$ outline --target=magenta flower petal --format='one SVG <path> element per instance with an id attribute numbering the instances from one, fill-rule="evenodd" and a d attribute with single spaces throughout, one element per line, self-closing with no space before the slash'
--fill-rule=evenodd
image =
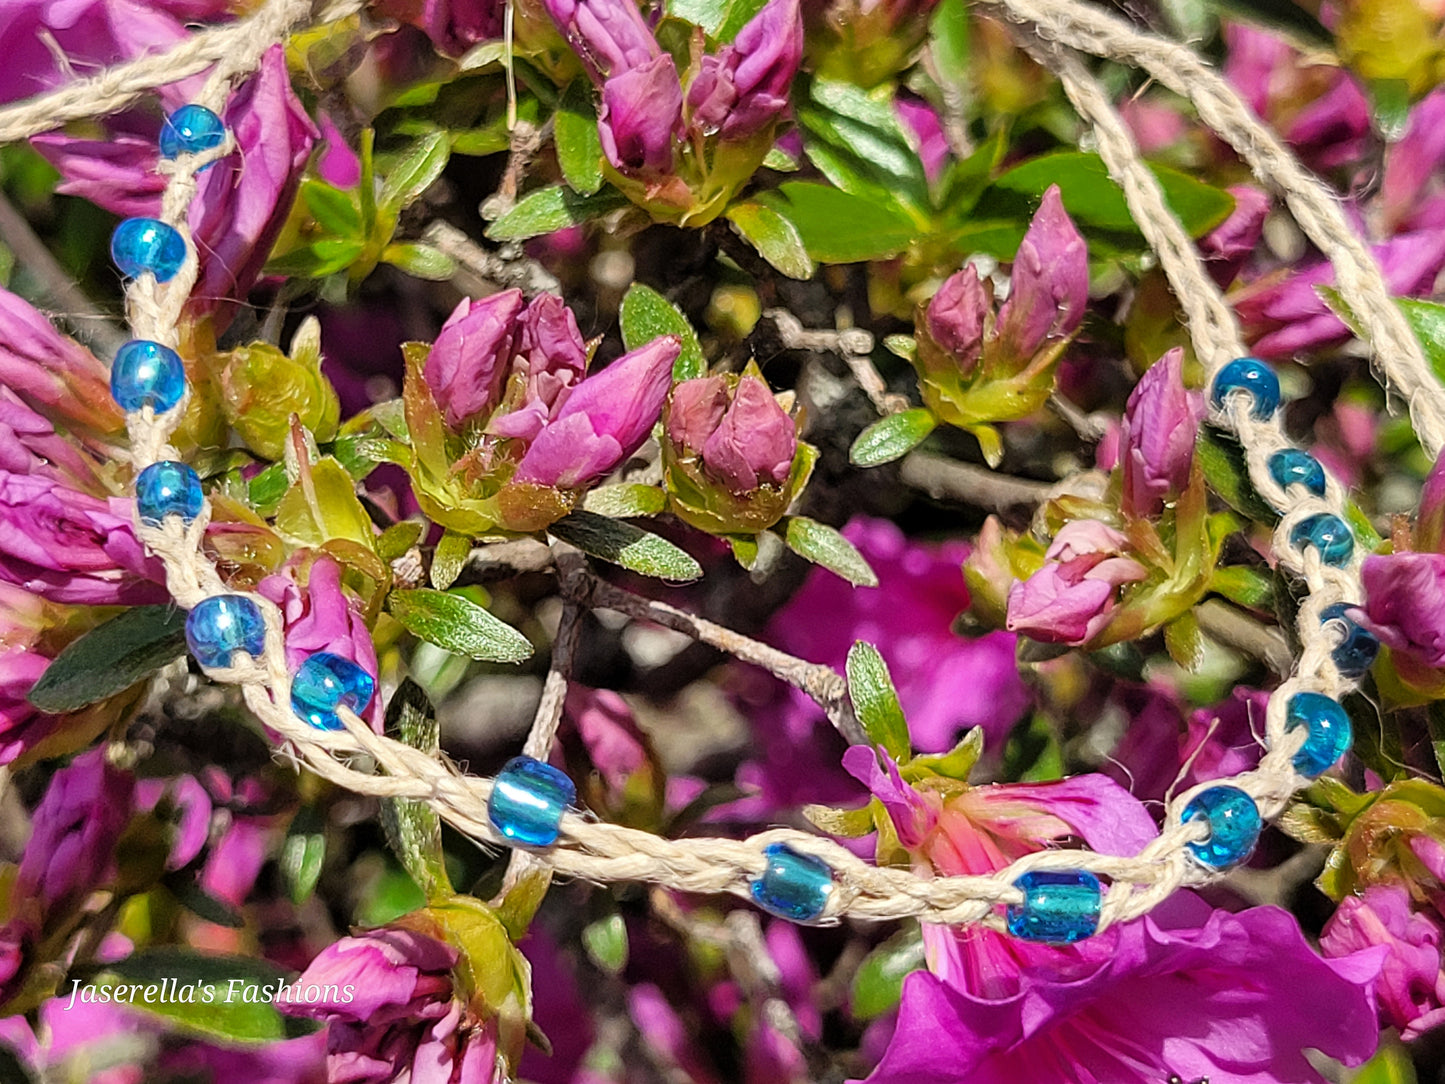
<path id="1" fill-rule="evenodd" d="M 602 88 L 602 105 L 599 114 L 599 135 L 604 153 L 611 164 L 621 172 L 648 175 L 662 175 L 672 171 L 675 143 L 683 134 L 682 108 L 683 100 L 675 64 L 670 55 L 663 54 L 639 66 L 609 77 Z"/>
<path id="2" fill-rule="evenodd" d="M 1059 188 L 1055 185 L 1047 190 L 1015 257 L 1010 297 L 1000 309 L 998 321 L 1000 345 L 1010 357 L 1023 360 L 1032 357 L 1047 341 L 1070 335 L 1080 324 L 1088 301 L 1088 272 L 1086 244 L 1064 209 Z"/>
<path id="3" fill-rule="evenodd" d="M 1183 386 L 1183 350 L 1176 348 L 1169 351 L 1144 374 L 1128 399 L 1121 433 L 1123 472 L 1123 507 L 1126 514 L 1144 517 L 1157 515 L 1166 500 L 1178 495 L 1188 483 L 1198 425 L 1206 412 L 1202 395 Z"/>
<path id="4" fill-rule="evenodd" d="M 438 405 L 443 409 L 448 426 L 457 429 L 495 406 L 513 360 L 519 331 L 518 321 L 525 304 L 520 290 L 514 289 L 493 294 L 478 301 L 462 300 L 443 326 L 426 360 L 422 374 Z"/>

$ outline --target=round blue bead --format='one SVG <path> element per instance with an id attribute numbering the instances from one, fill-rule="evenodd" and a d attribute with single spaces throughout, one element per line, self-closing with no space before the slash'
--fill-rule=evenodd
<path id="1" fill-rule="evenodd" d="M 111 366 L 111 391 L 116 402 L 129 414 L 148 406 L 158 413 L 165 413 L 178 404 L 186 391 L 186 375 L 183 362 L 176 352 L 163 344 L 148 340 L 131 340 L 122 345 Z"/>
<path id="2" fill-rule="evenodd" d="M 218 146 L 225 140 L 225 127 L 220 117 L 210 109 L 196 104 L 186 104 L 167 117 L 162 127 L 158 141 L 160 153 L 164 158 L 173 159 L 185 153 L 195 154 Z"/>
<path id="3" fill-rule="evenodd" d="M 1292 484 L 1301 484 L 1314 496 L 1323 496 L 1326 490 L 1326 479 L 1323 467 L 1314 457 L 1299 449 L 1287 448 L 1274 453 L 1268 462 L 1268 468 L 1273 479 L 1286 492 Z"/>
<path id="4" fill-rule="evenodd" d="M 1352 737 L 1350 720 L 1343 706 L 1328 696 L 1312 692 L 1302 692 L 1292 696 L 1287 706 L 1286 725 L 1289 731 L 1304 725 L 1308 730 L 1308 736 L 1304 744 L 1293 757 L 1294 768 L 1306 778 L 1315 778 L 1334 765 L 1350 748 Z"/>
<path id="5" fill-rule="evenodd" d="M 1229 393 L 1236 390 L 1248 392 L 1253 398 L 1252 414 L 1255 418 L 1263 420 L 1268 418 L 1279 408 L 1281 393 L 1277 376 L 1267 364 L 1254 357 L 1240 357 L 1224 365 L 1213 380 L 1211 399 L 1216 408 L 1222 408 Z"/>
<path id="6" fill-rule="evenodd" d="M 1261 832 L 1262 822 L 1256 803 L 1246 792 L 1234 786 L 1220 785 L 1199 792 L 1187 803 L 1181 815 L 1183 824 L 1200 817 L 1209 823 L 1210 835 L 1206 840 L 1188 843 L 1189 850 L 1198 861 L 1213 869 L 1222 869 L 1241 863 L 1253 849 Z"/>
<path id="7" fill-rule="evenodd" d="M 537 847 L 552 845 L 558 837 L 561 818 L 567 807 L 576 801 L 575 785 L 567 775 L 548 764 L 528 756 L 518 756 L 509 760 L 495 779 L 488 804 L 489 819 L 498 832 L 510 841 Z"/>
<path id="8" fill-rule="evenodd" d="M 252 600 L 240 595 L 220 595 L 205 598 L 191 610 L 186 620 L 186 638 L 191 653 L 203 666 L 217 668 L 233 665 L 234 653 L 239 651 L 258 659 L 263 654 L 265 642 L 265 623 L 259 607 Z"/>
<path id="9" fill-rule="evenodd" d="M 178 515 L 188 525 L 200 514 L 204 498 L 199 477 L 189 466 L 179 462 L 161 461 L 150 465 L 141 472 L 136 481 L 136 498 L 139 517 L 142 523 L 159 527 L 168 515 Z"/>
<path id="10" fill-rule="evenodd" d="M 764 847 L 766 863 L 763 873 L 749 884 L 751 896 L 758 906 L 776 916 L 799 922 L 812 921 L 821 915 L 834 886 L 831 867 L 817 857 L 801 853 L 781 842 Z"/>
<path id="11" fill-rule="evenodd" d="M 1326 564 L 1338 567 L 1347 564 L 1353 555 L 1354 545 L 1353 533 L 1344 521 L 1332 513 L 1318 513 L 1307 517 L 1295 524 L 1290 534 L 1291 543 L 1299 549 L 1312 545 Z"/>
<path id="12" fill-rule="evenodd" d="M 1344 639 L 1332 650 L 1332 658 L 1341 675 L 1351 678 L 1358 678 L 1368 671 L 1374 662 L 1379 650 L 1379 640 L 1370 632 L 1349 618 L 1346 613 L 1351 607 L 1345 603 L 1336 603 L 1321 611 L 1321 622 L 1340 622 L 1345 628 Z"/>
<path id="13" fill-rule="evenodd" d="M 179 232 L 169 225 L 156 219 L 139 217 L 124 220 L 116 227 L 111 240 L 111 257 L 125 276 L 133 278 L 148 272 L 153 274 L 158 282 L 167 282 L 178 272 L 186 257 L 186 244 Z"/>
<path id="14" fill-rule="evenodd" d="M 1009 905 L 1006 911 L 1006 926 L 1013 936 L 1030 941 L 1050 943 L 1073 943 L 1093 935 L 1097 930 L 1102 902 L 1102 889 L 1098 878 L 1089 871 L 1028 871 L 1015 880 L 1014 884 L 1025 896 L 1023 903 Z"/>
<path id="15" fill-rule="evenodd" d="M 329 652 L 319 652 L 309 656 L 302 664 L 292 681 L 291 704 L 293 712 L 314 727 L 324 730 L 342 730 L 344 725 L 336 712 L 343 707 L 358 715 L 368 706 L 374 694 L 375 682 L 371 675 L 355 662 Z"/>

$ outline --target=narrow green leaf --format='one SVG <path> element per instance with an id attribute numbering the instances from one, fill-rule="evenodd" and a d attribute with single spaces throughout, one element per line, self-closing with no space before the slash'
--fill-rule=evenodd
<path id="1" fill-rule="evenodd" d="M 155 947 L 141 950 L 123 960 L 104 966 L 93 979 L 96 986 L 109 991 L 109 999 L 163 1019 L 182 1030 L 212 1039 L 241 1044 L 268 1043 L 314 1032 L 320 1024 L 280 1013 L 270 1002 L 286 979 L 286 971 L 253 957 L 212 955 L 175 947 Z"/>
<path id="2" fill-rule="evenodd" d="M 918 233 L 918 228 L 892 206 L 877 204 L 827 185 L 807 182 L 786 182 L 776 190 L 762 193 L 757 200 L 789 221 L 801 239 L 809 256 L 818 262 L 849 263 L 891 257 L 906 249 Z"/>
<path id="3" fill-rule="evenodd" d="M 226 928 L 239 929 L 244 927 L 245 921 L 242 915 L 227 903 L 207 893 L 199 886 L 193 873 L 178 871 L 163 876 L 162 883 L 172 894 L 180 905 L 204 920 Z"/>
<path id="4" fill-rule="evenodd" d="M 323 867 L 326 853 L 326 839 L 322 820 L 314 806 L 306 805 L 293 819 L 283 843 L 279 863 L 283 881 L 292 902 L 299 905 L 305 902 L 314 892 Z"/>
<path id="5" fill-rule="evenodd" d="M 533 652 L 532 645 L 522 634 L 461 594 L 422 588 L 411 590 L 393 590 L 388 597 L 388 610 L 405 628 L 420 638 L 454 653 L 483 661 L 514 663 L 527 659 Z"/>
<path id="6" fill-rule="evenodd" d="M 685 379 L 706 375 L 707 363 L 695 330 L 682 312 L 657 291 L 641 283 L 634 283 L 628 290 L 621 303 L 619 317 L 624 344 L 628 350 L 634 350 L 663 335 L 678 335 L 682 342 L 682 351 L 674 365 L 674 379 Z"/>
<path id="7" fill-rule="evenodd" d="M 896 761 L 906 760 L 911 754 L 911 742 L 907 724 L 886 662 L 874 645 L 858 640 L 849 650 L 846 667 L 849 695 L 858 718 L 872 742 L 881 746 Z"/>
<path id="8" fill-rule="evenodd" d="M 668 15 L 700 26 L 708 36 L 723 44 L 730 43 L 745 24 L 763 7 L 765 0 L 669 0 L 665 8 Z"/>
<path id="9" fill-rule="evenodd" d="M 378 199 L 378 208 L 394 216 L 421 196 L 426 189 L 440 177 L 449 159 L 450 145 L 445 133 L 433 132 L 420 139 L 413 147 L 392 169 L 384 181 Z"/>
<path id="10" fill-rule="evenodd" d="M 186 653 L 184 634 L 186 612 L 168 604 L 133 607 L 81 636 L 61 651 L 32 688 L 27 698 L 40 711 L 57 714 L 75 711 L 113 696 L 146 678 Z"/>
<path id="11" fill-rule="evenodd" d="M 599 190 L 603 182 L 602 164 L 603 156 L 598 130 L 591 82 L 585 77 L 578 77 L 565 89 L 555 115 L 554 136 L 559 165 L 569 186 L 581 195 L 592 195 Z"/>
<path id="12" fill-rule="evenodd" d="M 498 241 L 521 240 L 549 233 L 591 220 L 627 204 L 627 198 L 614 188 L 605 187 L 592 195 L 581 195 L 562 185 L 542 189 L 531 193 L 490 225 L 485 234 L 489 239 Z"/>
<path id="13" fill-rule="evenodd" d="M 814 274 L 816 267 L 794 225 L 780 213 L 760 202 L 748 200 L 731 205 L 725 215 L 740 235 L 751 244 L 768 263 L 781 273 L 791 278 L 805 280 Z"/>
<path id="14" fill-rule="evenodd" d="M 445 899 L 455 894 L 446 871 L 440 817 L 427 803 L 410 799 L 382 799 L 382 825 L 392 851 L 429 900 Z M 385 735 L 433 756 L 439 751 L 439 728 L 431 701 L 419 684 L 409 679 L 404 680 L 387 705 Z"/>
<path id="15" fill-rule="evenodd" d="M 626 925 L 620 913 L 615 912 L 593 922 L 582 929 L 582 940 L 589 957 L 602 969 L 613 975 L 619 974 L 626 965 L 629 951 L 629 942 Z"/>
<path id="16" fill-rule="evenodd" d="M 382 261 L 397 267 L 413 277 L 428 281 L 447 281 L 456 273 L 457 265 L 453 258 L 433 247 L 418 243 L 398 243 L 388 244 L 382 252 Z"/>
<path id="17" fill-rule="evenodd" d="M 868 834 L 878 829 L 874 819 L 874 803 L 856 809 L 841 809 L 819 804 L 806 804 L 801 811 L 806 818 L 823 833 L 848 838 L 857 838 Z"/>
<path id="18" fill-rule="evenodd" d="M 858 550 L 834 529 L 805 517 L 796 516 L 787 518 L 785 540 L 789 549 L 808 560 L 830 570 L 856 586 L 876 587 L 878 583 L 876 575 Z"/>
<path id="19" fill-rule="evenodd" d="M 1418 1084 L 1418 1077 L 1411 1057 L 1406 1047 L 1394 1039 L 1386 1039 L 1377 1052 L 1368 1062 L 1348 1078 L 1350 1084 Z"/>
<path id="20" fill-rule="evenodd" d="M 1417 337 L 1437 379 L 1445 381 L 1445 305 L 1435 302 L 1410 298 L 1397 298 L 1396 302 Z"/>
<path id="21" fill-rule="evenodd" d="M 633 483 L 624 483 L 600 487 L 587 492 L 583 506 L 586 511 L 613 518 L 651 517 L 660 514 L 666 507 L 666 491 L 656 486 Z"/>
<path id="22" fill-rule="evenodd" d="M 265 273 L 275 275 L 320 278 L 345 270 L 360 258 L 364 246 L 353 238 L 323 238 L 313 243 L 269 259 L 265 266 Z"/>
<path id="23" fill-rule="evenodd" d="M 619 565 L 641 574 L 674 582 L 688 582 L 702 577 L 702 568 L 689 554 L 661 537 L 642 530 L 624 521 L 603 516 L 587 511 L 576 511 L 551 525 L 549 533 L 590 555 Z"/>
<path id="24" fill-rule="evenodd" d="M 883 418 L 867 427 L 855 441 L 850 450 L 850 460 L 855 466 L 870 467 L 897 460 L 921 443 L 937 426 L 937 418 L 926 408 L 915 408 Z"/>
<path id="25" fill-rule="evenodd" d="M 306 177 L 301 182 L 299 194 L 315 221 L 328 233 L 337 237 L 360 239 L 361 231 L 361 213 L 354 195 L 336 188 L 314 177 Z"/>
<path id="26" fill-rule="evenodd" d="M 984 749 L 984 735 L 982 726 L 975 726 L 969 730 L 952 749 L 945 753 L 917 755 L 901 769 L 904 778 L 910 782 L 923 777 L 924 772 L 966 782 Z"/>
<path id="27" fill-rule="evenodd" d="M 1211 590 L 1240 605 L 1254 609 L 1272 612 L 1274 607 L 1274 581 L 1268 570 L 1244 566 L 1221 566 L 1214 569 L 1209 586 Z"/>
<path id="28" fill-rule="evenodd" d="M 901 999 L 903 981 L 910 973 L 923 967 L 925 963 L 923 942 L 918 924 L 910 923 L 868 954 L 855 974 L 852 986 L 852 1015 L 859 1020 L 873 1019 L 895 1008 Z"/>
<path id="29" fill-rule="evenodd" d="M 974 77 L 970 64 L 971 49 L 970 16 L 966 0 L 941 0 L 934 12 L 930 24 L 930 51 L 940 79 L 947 85 L 968 86 Z"/>
<path id="30" fill-rule="evenodd" d="M 390 526 L 378 536 L 376 542 L 376 550 L 379 557 L 388 563 L 403 555 L 418 542 L 426 529 L 426 525 L 416 520 L 404 520 Z"/>
<path id="31" fill-rule="evenodd" d="M 434 588 L 444 591 L 455 582 L 467 562 L 473 547 L 472 540 L 465 535 L 450 531 L 443 534 L 434 551 L 430 571 L 430 580 Z"/>
<path id="32" fill-rule="evenodd" d="M 1232 436 L 1211 425 L 1205 425 L 1200 428 L 1196 443 L 1196 452 L 1208 485 L 1232 508 L 1249 518 L 1265 523 L 1274 523 L 1278 518 L 1278 513 L 1259 496 L 1249 479 L 1242 449 Z"/>

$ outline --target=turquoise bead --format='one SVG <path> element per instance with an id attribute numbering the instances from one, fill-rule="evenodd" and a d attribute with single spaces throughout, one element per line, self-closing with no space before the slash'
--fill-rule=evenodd
<path id="1" fill-rule="evenodd" d="M 220 117 L 210 109 L 196 104 L 188 104 L 181 107 L 167 117 L 159 135 L 158 144 L 161 155 L 169 160 L 184 154 L 196 154 L 218 146 L 225 140 L 225 126 Z"/>
<path id="2" fill-rule="evenodd" d="M 131 340 L 122 345 L 111 366 L 111 389 L 113 398 L 128 414 L 149 406 L 157 413 L 166 413 L 178 404 L 186 391 L 186 375 L 183 362 L 176 352 L 163 344 L 148 340 Z"/>
<path id="3" fill-rule="evenodd" d="M 376 683 L 371 675 L 357 663 L 330 652 L 319 652 L 308 656 L 292 679 L 291 704 L 293 712 L 314 727 L 324 730 L 342 730 L 344 725 L 336 712 L 343 707 L 355 714 L 362 712 L 371 703 Z"/>
<path id="4" fill-rule="evenodd" d="M 1326 490 L 1326 477 L 1322 466 L 1316 458 L 1301 450 L 1290 447 L 1274 453 L 1268 461 L 1269 472 L 1276 483 L 1287 491 L 1292 484 L 1301 484 L 1313 495 L 1322 497 Z"/>
<path id="5" fill-rule="evenodd" d="M 764 848 L 765 866 L 763 873 L 750 883 L 750 894 L 759 907 L 779 917 L 800 922 L 814 921 L 822 914 L 834 886 L 832 869 L 819 858 L 799 852 L 783 843 L 774 843 Z"/>
<path id="6" fill-rule="evenodd" d="M 154 275 L 157 281 L 163 283 L 173 278 L 186 259 L 186 243 L 178 231 L 171 226 L 156 219 L 139 217 L 124 220 L 116 228 L 111 239 L 111 251 L 112 259 L 125 276 L 134 278 L 148 272 Z"/>
<path id="7" fill-rule="evenodd" d="M 1334 765 L 1349 750 L 1352 739 L 1352 731 L 1349 717 L 1341 704 L 1327 696 L 1312 692 L 1302 692 L 1292 696 L 1287 706 L 1286 728 L 1291 731 L 1301 726 L 1308 728 L 1308 735 L 1304 744 L 1293 757 L 1294 768 L 1304 777 L 1315 778 Z"/>
<path id="8" fill-rule="evenodd" d="M 501 835 L 514 842 L 536 847 L 550 846 L 558 837 L 561 818 L 567 807 L 576 801 L 576 788 L 568 776 L 553 766 L 528 756 L 517 756 L 508 761 L 494 781 L 488 804 L 489 819 Z"/>
<path id="9" fill-rule="evenodd" d="M 233 656 L 239 651 L 257 659 L 263 654 L 265 642 L 265 623 L 259 607 L 252 600 L 240 595 L 221 595 L 205 598 L 191 610 L 186 620 L 186 638 L 191 653 L 203 666 L 214 668 L 229 667 L 237 661 Z"/>
<path id="10" fill-rule="evenodd" d="M 1347 524 L 1333 513 L 1318 513 L 1307 517 L 1295 524 L 1290 534 L 1291 543 L 1300 550 L 1310 546 L 1315 547 L 1324 563 L 1337 567 L 1344 566 L 1352 558 L 1354 547 L 1354 536 Z"/>
<path id="11" fill-rule="evenodd" d="M 1186 804 L 1180 819 L 1185 824 L 1200 817 L 1208 823 L 1211 832 L 1206 840 L 1188 843 L 1188 849 L 1199 862 L 1212 869 L 1224 869 L 1242 862 L 1252 851 L 1260 835 L 1262 822 L 1256 803 L 1246 792 L 1234 786 L 1220 785 L 1199 792 Z"/>
<path id="12" fill-rule="evenodd" d="M 199 477 L 188 465 L 172 461 L 162 461 L 150 465 L 141 472 L 136 481 L 136 501 L 140 521 L 146 525 L 160 526 L 168 515 L 178 515 L 188 525 L 200 514 L 204 498 Z"/>
<path id="13" fill-rule="evenodd" d="M 1213 381 L 1211 399 L 1216 408 L 1222 408 L 1229 393 L 1239 389 L 1248 393 L 1253 397 L 1252 415 L 1259 420 L 1269 419 L 1278 408 L 1281 400 L 1281 392 L 1277 376 L 1269 366 L 1257 358 L 1241 357 L 1231 361 L 1221 368 Z"/>
<path id="14" fill-rule="evenodd" d="M 1379 640 L 1370 632 L 1349 618 L 1346 613 L 1351 607 L 1345 603 L 1336 603 L 1321 611 L 1321 622 L 1339 621 L 1345 628 L 1345 637 L 1333 650 L 1331 656 L 1340 674 L 1345 677 L 1356 678 L 1363 676 L 1373 664 L 1379 649 Z"/>
<path id="15" fill-rule="evenodd" d="M 1015 880 L 1014 884 L 1025 896 L 1023 903 L 1009 905 L 1006 912 L 1006 926 L 1012 935 L 1024 940 L 1048 943 L 1073 943 L 1093 935 L 1097 931 L 1102 901 L 1102 887 L 1097 877 L 1089 871 L 1028 871 Z"/>

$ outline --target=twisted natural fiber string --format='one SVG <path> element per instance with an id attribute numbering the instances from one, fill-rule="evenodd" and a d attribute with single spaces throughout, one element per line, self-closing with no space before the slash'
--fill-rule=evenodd
<path id="1" fill-rule="evenodd" d="M 1272 132 L 1255 117 L 1231 86 L 1190 49 L 1136 30 L 1121 18 L 1077 0 L 978 0 L 986 6 L 1041 37 L 1095 56 L 1135 65 L 1193 104 L 1201 120 L 1236 150 L 1261 182 L 1283 198 L 1302 230 L 1327 257 L 1335 269 L 1337 287 L 1367 334 L 1381 378 L 1406 399 L 1417 435 L 1432 459 L 1445 447 L 1445 391 L 1433 375 L 1418 342 L 1393 299 L 1374 256 L 1346 220 L 1333 193 L 1303 168 Z"/>

